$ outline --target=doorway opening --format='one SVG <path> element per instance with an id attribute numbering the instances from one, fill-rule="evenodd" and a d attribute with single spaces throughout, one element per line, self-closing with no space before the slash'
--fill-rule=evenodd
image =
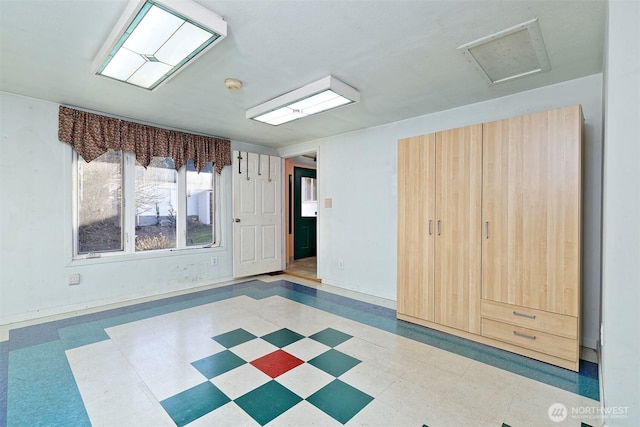
<path id="1" fill-rule="evenodd" d="M 314 281 L 319 281 L 317 270 L 317 219 L 318 207 L 316 165 L 316 153 L 307 153 L 302 155 L 285 159 L 285 211 L 286 247 L 286 273 Z"/>

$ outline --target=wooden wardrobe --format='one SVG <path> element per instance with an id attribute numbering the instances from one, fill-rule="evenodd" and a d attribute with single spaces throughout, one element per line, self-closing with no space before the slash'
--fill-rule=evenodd
<path id="1" fill-rule="evenodd" d="M 579 362 L 581 215 L 582 115 L 580 105 L 568 107 L 398 140 L 398 318 L 457 335 L 577 371 Z"/>

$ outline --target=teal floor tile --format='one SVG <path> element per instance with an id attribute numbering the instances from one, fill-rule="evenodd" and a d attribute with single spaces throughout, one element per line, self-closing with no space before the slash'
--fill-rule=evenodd
<path id="1" fill-rule="evenodd" d="M 230 400 L 226 395 L 210 382 L 206 382 L 159 402 L 162 406 L 179 427 L 183 426 L 195 420 L 229 402 Z"/>
<path id="2" fill-rule="evenodd" d="M 337 379 L 332 382 L 307 398 L 306 400 L 341 423 L 345 424 L 362 409 L 373 400 L 373 397 Z"/>
<path id="3" fill-rule="evenodd" d="M 58 329 L 59 336 L 65 350 L 67 350 L 86 345 L 110 339 L 108 335 L 104 330 L 104 327 L 97 321 L 76 325 Z"/>
<path id="4" fill-rule="evenodd" d="M 277 382 L 273 380 L 234 400 L 235 403 L 261 425 L 265 425 L 301 401 L 302 398 Z"/>
<path id="5" fill-rule="evenodd" d="M 308 363 L 336 377 L 340 376 L 361 362 L 361 361 L 334 349 L 328 351 L 308 361 Z"/>
<path id="6" fill-rule="evenodd" d="M 61 342 L 57 340 L 9 352 L 7 390 L 8 388 L 7 411 L 7 426 L 90 426 L 91 424 Z"/>
<path id="7" fill-rule="evenodd" d="M 324 330 L 310 336 L 309 338 L 313 339 L 330 347 L 334 347 L 346 341 L 352 337 L 352 336 L 342 332 L 336 330 L 331 328 L 328 328 Z"/>
<path id="8" fill-rule="evenodd" d="M 124 314 L 115 316 L 102 319 L 98 321 L 103 328 L 108 328 L 117 326 L 128 323 L 137 321 L 141 319 L 137 313 L 126 313 Z"/>
<path id="9" fill-rule="evenodd" d="M 305 337 L 304 336 L 288 329 L 284 328 L 279 330 L 261 337 L 261 338 L 270 343 L 280 348 L 284 347 L 297 341 Z"/>
<path id="10" fill-rule="evenodd" d="M 138 317 L 141 319 L 145 319 L 162 315 L 170 313 L 170 311 L 164 306 L 157 306 L 159 307 L 155 307 L 143 310 L 137 312 Z"/>
<path id="11" fill-rule="evenodd" d="M 222 334 L 212 337 L 212 339 L 219 343 L 227 348 L 233 347 L 251 340 L 257 338 L 256 336 L 243 329 L 240 328 L 235 330 Z"/>
<path id="12" fill-rule="evenodd" d="M 210 379 L 229 371 L 246 363 L 248 363 L 227 349 L 225 351 L 212 355 L 191 363 L 192 365 L 208 379 Z"/>

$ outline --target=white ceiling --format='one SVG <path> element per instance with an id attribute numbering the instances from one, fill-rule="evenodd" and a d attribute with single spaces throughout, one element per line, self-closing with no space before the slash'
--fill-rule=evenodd
<path id="1" fill-rule="evenodd" d="M 91 62 L 125 8 L 127 0 L 0 0 L 0 90 L 150 123 L 274 147 L 279 147 L 422 115 L 602 72 L 606 4 L 605 0 L 480 1 L 330 0 L 196 0 L 224 18 L 230 27 L 228 37 L 159 89 L 151 92 L 91 74 Z M 552 67 L 548 72 L 490 86 L 456 47 L 531 19 L 538 18 Z M 275 127 L 244 118 L 248 108 L 331 74 L 359 90 L 361 103 Z M 242 90 L 231 92 L 223 86 L 227 76 L 244 81 Z"/>

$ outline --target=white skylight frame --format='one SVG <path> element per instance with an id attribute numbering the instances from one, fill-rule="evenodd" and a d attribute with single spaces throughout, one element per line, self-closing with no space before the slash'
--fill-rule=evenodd
<path id="1" fill-rule="evenodd" d="M 276 126 L 316 114 L 359 102 L 361 97 L 357 90 L 332 76 L 329 76 L 277 97 L 247 110 L 245 118 Z"/>
<path id="2" fill-rule="evenodd" d="M 227 34 L 227 24 L 223 18 L 191 0 L 131 0 L 117 23 L 92 63 L 92 73 L 149 90 L 154 90 L 171 79 L 197 58 L 224 39 Z M 170 16 L 167 20 L 173 27 L 160 27 L 156 25 L 146 25 L 147 29 L 158 29 L 174 37 L 173 41 L 158 42 L 154 51 L 144 52 L 136 52 L 121 49 L 127 44 L 133 44 L 139 47 L 145 43 L 136 43 L 136 34 L 133 30 L 144 29 L 145 20 L 138 17 L 140 14 L 159 10 L 163 13 L 156 16 Z M 128 69 L 114 67 L 116 54 L 120 58 L 125 55 L 137 62 L 138 66 L 130 65 Z M 175 50 L 188 44 L 194 35 L 200 37 L 197 42 L 193 42 L 187 55 L 176 61 Z M 153 77 L 151 83 L 142 79 L 142 69 L 157 70 L 158 78 Z M 181 25 L 172 16 L 184 21 Z M 162 61 L 172 62 L 168 65 L 162 65 Z M 181 35 L 183 39 L 175 39 Z M 210 33 L 208 37 L 204 32 Z"/>
<path id="3" fill-rule="evenodd" d="M 535 18 L 530 20 L 487 36 L 481 38 L 458 47 L 470 60 L 481 75 L 491 86 L 500 83 L 550 70 L 551 66 L 540 27 L 538 19 Z M 524 31 L 529 37 L 528 42 L 530 43 L 531 53 L 537 61 L 537 66 L 529 70 L 517 72 L 502 78 L 497 78 L 489 73 L 487 64 L 483 63 L 483 59 L 474 54 L 474 49 L 500 40 L 507 43 L 516 38 L 511 39 L 508 37 Z M 508 52 L 522 52 L 526 50 L 524 46 L 520 46 L 516 44 L 511 44 L 508 49 L 500 53 L 505 54 Z"/>

